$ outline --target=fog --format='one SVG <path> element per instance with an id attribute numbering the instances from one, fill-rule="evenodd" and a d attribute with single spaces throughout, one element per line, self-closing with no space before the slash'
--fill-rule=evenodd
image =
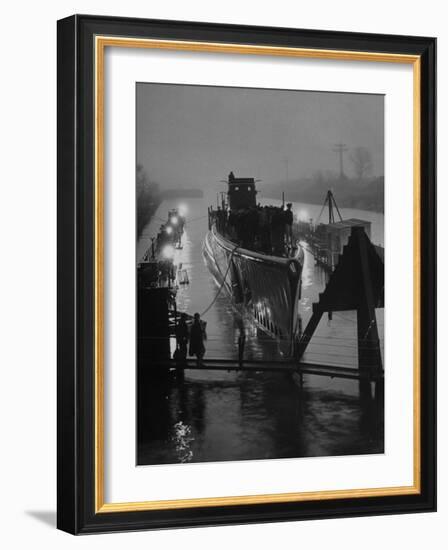
<path id="1" fill-rule="evenodd" d="M 339 172 L 339 155 L 333 151 L 335 143 L 344 142 L 349 150 L 344 156 L 344 171 L 349 176 L 355 175 L 349 156 L 352 149 L 360 146 L 369 149 L 372 160 L 371 176 L 381 176 L 384 172 L 384 97 L 380 95 L 292 91 L 138 83 L 137 88 L 136 135 L 137 141 L 137 163 L 143 165 L 150 179 L 158 183 L 162 189 L 183 187 L 204 189 L 217 185 L 232 169 L 236 176 L 259 177 L 265 184 L 308 177 L 319 171 Z"/>

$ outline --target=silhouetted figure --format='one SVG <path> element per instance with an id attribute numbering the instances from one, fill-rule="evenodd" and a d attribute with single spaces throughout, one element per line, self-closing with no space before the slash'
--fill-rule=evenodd
<path id="1" fill-rule="evenodd" d="M 236 226 L 236 216 L 234 212 L 230 210 L 228 217 L 227 225 L 228 229 L 229 237 L 232 239 L 237 239 Z"/>
<path id="2" fill-rule="evenodd" d="M 285 230 L 286 239 L 286 243 L 288 246 L 292 246 L 292 232 L 293 218 L 292 203 L 288 203 L 286 211 L 284 212 Z"/>
<path id="3" fill-rule="evenodd" d="M 242 245 L 244 241 L 244 231 L 245 227 L 244 218 L 244 211 L 240 210 L 238 210 L 235 217 L 235 224 L 236 238 L 239 245 Z"/>
<path id="4" fill-rule="evenodd" d="M 217 226 L 218 230 L 221 234 L 225 234 L 226 230 L 227 222 L 227 215 L 225 210 L 218 206 L 217 209 L 216 214 Z"/>
<path id="5" fill-rule="evenodd" d="M 272 250 L 274 254 L 279 255 L 283 254 L 284 248 L 284 233 L 285 229 L 284 222 L 284 211 L 280 208 L 273 207 L 271 217 L 271 236 Z"/>
<path id="6" fill-rule="evenodd" d="M 243 366 L 244 351 L 246 339 L 246 335 L 244 329 L 245 328 L 242 328 L 239 335 L 238 340 L 238 353 L 239 367 Z"/>
<path id="7" fill-rule="evenodd" d="M 194 321 L 191 328 L 190 335 L 190 347 L 189 352 L 190 356 L 196 355 L 198 365 L 202 364 L 202 359 L 205 353 L 204 341 L 206 337 L 205 331 L 203 327 L 203 323 L 201 322 L 199 313 L 194 313 Z"/>
<path id="8" fill-rule="evenodd" d="M 188 326 L 186 321 L 187 317 L 185 313 L 182 313 L 178 324 L 176 328 L 177 357 L 175 358 L 181 363 L 186 363 L 188 345 L 189 337 L 189 331 Z"/>
<path id="9" fill-rule="evenodd" d="M 260 208 L 259 215 L 259 237 L 261 250 L 266 253 L 271 253 L 270 225 L 270 217 L 269 210 L 267 206 Z"/>
<path id="10" fill-rule="evenodd" d="M 246 213 L 246 224 L 247 222 L 246 236 L 249 248 L 254 248 L 256 238 L 258 233 L 259 221 L 258 216 L 258 212 L 256 208 L 250 208 Z"/>

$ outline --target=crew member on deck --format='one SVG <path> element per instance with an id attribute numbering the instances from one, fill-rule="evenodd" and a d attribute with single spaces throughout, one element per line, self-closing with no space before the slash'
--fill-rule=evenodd
<path id="1" fill-rule="evenodd" d="M 292 203 L 288 203 L 286 211 L 284 212 L 285 228 L 286 241 L 286 245 L 292 247 L 292 230 L 293 218 Z"/>

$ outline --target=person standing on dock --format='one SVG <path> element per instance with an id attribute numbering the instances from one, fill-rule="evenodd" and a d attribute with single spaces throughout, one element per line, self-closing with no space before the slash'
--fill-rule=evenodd
<path id="1" fill-rule="evenodd" d="M 244 351 L 246 339 L 246 336 L 244 328 L 240 328 L 240 333 L 238 339 L 238 358 L 239 366 L 242 367 L 243 365 Z"/>
<path id="2" fill-rule="evenodd" d="M 206 350 L 205 351 L 204 341 L 206 337 L 205 331 L 199 313 L 195 313 L 193 322 L 190 333 L 190 347 L 189 352 L 190 356 L 196 355 L 197 359 L 198 366 L 202 364 L 202 360 Z"/>
<path id="3" fill-rule="evenodd" d="M 288 203 L 286 211 L 284 212 L 285 228 L 286 241 L 286 245 L 292 247 L 292 232 L 293 218 L 292 203 Z"/>
<path id="4" fill-rule="evenodd" d="M 182 313 L 178 324 L 176 328 L 176 333 L 177 353 L 177 357 L 180 363 L 186 363 L 188 345 L 189 337 L 189 331 L 187 323 L 187 317 L 185 313 Z"/>

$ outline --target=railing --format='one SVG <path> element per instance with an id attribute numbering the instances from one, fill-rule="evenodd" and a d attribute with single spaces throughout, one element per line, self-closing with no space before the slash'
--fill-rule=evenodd
<path id="1" fill-rule="evenodd" d="M 270 206 L 245 209 L 234 212 L 226 209 L 214 209 L 210 206 L 208 212 L 210 230 L 214 224 L 219 233 L 242 248 L 251 250 L 270 255 L 290 257 L 291 249 L 297 249 L 297 243 L 293 235 L 288 232 L 284 217 L 285 211 L 280 207 Z"/>
<path id="2" fill-rule="evenodd" d="M 266 364 L 291 364 L 299 365 L 303 363 L 290 357 L 282 357 L 279 351 L 279 342 L 267 337 L 256 341 L 247 336 L 241 350 L 240 334 L 236 333 L 233 340 L 224 345 L 221 337 L 208 337 L 203 341 L 206 349 L 204 361 L 240 361 L 244 363 L 254 361 Z M 320 365 L 324 364 L 328 367 L 335 368 L 353 368 L 357 371 L 358 346 L 356 338 L 333 337 L 329 338 L 314 335 L 313 340 L 318 340 L 306 351 L 305 358 L 306 365 Z M 171 355 L 176 348 L 176 336 L 156 336 L 140 337 L 139 340 L 157 342 L 170 341 Z M 362 342 L 360 349 L 364 349 Z M 366 342 L 365 348 L 369 347 Z"/>

